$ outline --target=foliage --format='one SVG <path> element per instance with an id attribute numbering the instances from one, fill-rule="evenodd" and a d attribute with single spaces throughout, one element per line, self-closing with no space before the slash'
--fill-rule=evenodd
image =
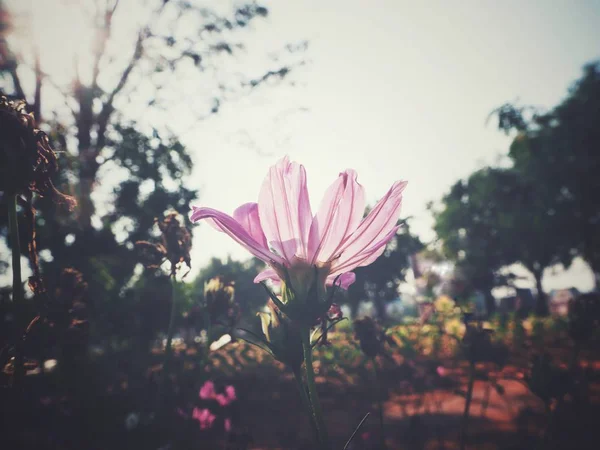
<path id="1" fill-rule="evenodd" d="M 558 228 L 564 224 L 554 218 L 555 213 L 540 201 L 547 189 L 543 184 L 531 184 L 514 169 L 484 168 L 474 173 L 465 181 L 458 181 L 443 199 L 441 210 L 435 211 L 435 230 L 441 240 L 444 253 L 455 262 L 463 278 L 471 284 L 471 290 L 480 290 L 488 296 L 488 308 L 494 304 L 490 292 L 493 287 L 507 283 L 507 279 L 499 276 L 498 271 L 503 267 L 518 262 L 522 263 L 535 277 L 538 290 L 538 312 L 547 312 L 541 282 L 544 269 L 559 261 L 566 265 L 570 263 L 570 256 L 563 242 L 563 235 Z"/>
<path id="2" fill-rule="evenodd" d="M 600 272 L 600 239 L 597 231 L 600 223 L 600 201 L 595 193 L 600 190 L 600 132 L 598 126 L 600 119 L 600 63 L 596 62 L 586 65 L 582 77 L 574 84 L 563 101 L 548 112 L 542 113 L 529 108 L 507 104 L 496 110 L 500 128 L 507 132 L 516 131 L 516 136 L 510 148 L 509 155 L 519 176 L 532 185 L 544 187 L 537 194 L 537 201 L 553 215 L 545 219 L 551 222 L 550 228 L 561 228 L 561 238 L 566 240 L 567 249 L 580 256 L 590 265 L 598 280 Z"/>

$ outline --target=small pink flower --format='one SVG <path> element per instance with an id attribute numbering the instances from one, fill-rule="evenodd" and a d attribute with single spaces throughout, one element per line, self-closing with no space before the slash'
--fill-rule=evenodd
<path id="1" fill-rule="evenodd" d="M 448 373 L 447 369 L 442 366 L 438 366 L 436 370 L 437 374 L 441 377 L 444 377 L 448 375 Z"/>
<path id="2" fill-rule="evenodd" d="M 194 408 L 192 417 L 199 422 L 200 426 L 202 430 L 211 428 L 216 418 L 216 416 L 209 411 L 211 410 L 206 409 L 202 409 Z"/>
<path id="3" fill-rule="evenodd" d="M 199 396 L 200 398 L 205 400 L 214 399 L 216 396 L 215 386 L 213 382 L 211 381 L 206 381 L 199 391 Z"/>
<path id="4" fill-rule="evenodd" d="M 228 405 L 230 402 L 228 398 L 225 395 L 221 394 L 217 394 L 215 397 L 216 401 L 218 402 L 220 406 L 224 407 Z"/>
<path id="5" fill-rule="evenodd" d="M 278 283 L 288 277 L 296 293 L 305 296 L 313 283 L 318 282 L 318 288 L 324 290 L 326 285 L 332 285 L 337 275 L 340 286 L 345 289 L 356 280 L 353 269 L 371 264 L 384 252 L 386 245 L 398 230 L 397 222 L 402 202 L 402 194 L 407 182 L 396 182 L 385 195 L 363 219 L 366 206 L 364 188 L 358 183 L 356 171 L 350 170 L 343 171 L 326 192 L 318 211 L 313 215 L 308 194 L 305 168 L 285 157 L 270 168 L 259 193 L 258 203 L 248 203 L 237 208 L 231 216 L 211 208 L 203 207 L 193 207 L 191 221 L 206 220 L 218 230 L 224 232 L 258 258 L 271 266 L 256 277 L 255 282 L 270 279 Z"/>
<path id="6" fill-rule="evenodd" d="M 234 386 L 230 385 L 225 387 L 225 392 L 227 396 L 231 401 L 235 401 L 237 399 L 236 394 L 236 392 Z"/>
<path id="7" fill-rule="evenodd" d="M 218 394 L 214 397 L 220 405 L 220 406 L 224 407 L 236 400 L 236 396 L 235 389 L 233 386 L 227 386 L 225 390 L 225 394 Z"/>
<path id="8" fill-rule="evenodd" d="M 226 418 L 224 421 L 224 426 L 225 432 L 229 433 L 231 431 L 232 427 L 231 419 L 230 418 Z"/>

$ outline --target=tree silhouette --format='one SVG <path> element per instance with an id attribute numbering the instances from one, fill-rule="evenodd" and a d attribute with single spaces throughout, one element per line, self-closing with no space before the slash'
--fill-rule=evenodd
<path id="1" fill-rule="evenodd" d="M 506 282 L 497 272 L 503 267 L 519 261 L 534 275 L 538 292 L 537 312 L 543 314 L 547 312 L 546 300 L 541 283 L 544 269 L 557 262 L 568 265 L 571 259 L 565 248 L 553 211 L 547 209 L 541 200 L 545 194 L 546 186 L 539 184 L 531 184 L 513 169 L 485 168 L 474 173 L 465 181 L 458 181 L 442 201 L 442 209 L 434 212 L 435 222 L 434 228 L 443 244 L 442 248 L 447 257 L 455 261 L 458 269 L 473 288 L 486 294 L 488 311 L 493 311 L 494 305 L 491 289 Z"/>
<path id="2" fill-rule="evenodd" d="M 90 284 L 90 293 L 105 300 L 118 298 L 137 265 L 132 243 L 152 233 L 153 219 L 168 210 L 175 210 L 186 216 L 191 202 L 198 194 L 183 184 L 191 169 L 191 158 L 178 137 L 181 127 L 172 120 L 173 113 L 190 104 L 189 80 L 211 87 L 205 93 L 194 97 L 195 112 L 184 115 L 191 124 L 218 113 L 223 102 L 246 94 L 271 80 L 283 80 L 300 61 L 285 63 L 274 57 L 262 71 L 246 75 L 237 73 L 221 80 L 221 68 L 229 69 L 232 58 L 245 47 L 236 37 L 244 29 L 268 15 L 267 8 L 253 2 L 239 5 L 226 13 L 217 3 L 212 10 L 204 2 L 183 0 L 136 2 L 92 0 L 68 6 L 93 34 L 92 46 L 82 54 L 76 54 L 74 66 L 56 68 L 46 67 L 37 42 L 22 33 L 12 40 L 15 29 L 8 9 L 0 4 L 0 89 L 13 97 L 26 99 L 38 122 L 49 133 L 56 148 L 61 151 L 61 175 L 56 184 L 79 200 L 75 215 L 53 210 L 43 201 L 37 201 L 39 248 L 48 275 L 67 265 L 79 268 Z M 302 44 L 283 47 L 288 55 L 304 48 Z"/>
<path id="3" fill-rule="evenodd" d="M 561 239 L 566 239 L 569 250 L 574 254 L 581 256 L 590 266 L 595 274 L 596 286 L 600 286 L 600 200 L 597 194 L 600 190 L 600 101 L 600 62 L 593 62 L 584 68 L 583 75 L 571 88 L 565 100 L 548 112 L 542 113 L 532 108 L 506 104 L 495 111 L 499 121 L 499 128 L 507 132 L 518 132 L 510 148 L 509 155 L 513 162 L 515 171 L 532 185 L 544 187 L 543 192 L 539 192 L 536 201 L 553 213 L 548 219 L 556 229 L 560 228 Z"/>

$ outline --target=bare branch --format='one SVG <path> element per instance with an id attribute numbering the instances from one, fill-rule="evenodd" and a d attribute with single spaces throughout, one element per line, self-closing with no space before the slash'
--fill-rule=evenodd
<path id="1" fill-rule="evenodd" d="M 25 100 L 25 94 L 24 92 L 17 73 L 16 66 L 10 69 L 10 74 L 13 81 L 14 86 L 15 90 L 15 95 L 19 98 Z"/>
<path id="2" fill-rule="evenodd" d="M 134 52 L 129 63 L 123 72 L 115 88 L 111 91 L 100 112 L 97 119 L 98 127 L 97 140 L 96 147 L 98 152 L 104 147 L 106 140 L 105 134 L 110 116 L 114 109 L 113 103 L 115 98 L 122 90 L 125 86 L 131 73 L 142 56 L 143 52 L 143 43 L 145 34 L 143 31 L 139 33 Z"/>
<path id="3" fill-rule="evenodd" d="M 94 53 L 94 63 L 92 75 L 92 87 L 95 91 L 98 86 L 97 82 L 100 71 L 100 63 L 105 53 L 107 44 L 110 38 L 112 27 L 112 19 L 120 0 L 116 0 L 112 8 L 108 8 L 108 1 L 106 9 L 98 14 L 103 14 L 103 22 L 102 26 L 98 26 L 96 40 L 96 47 Z"/>
<path id="4" fill-rule="evenodd" d="M 34 59 L 35 87 L 33 105 L 32 104 L 34 117 L 38 125 L 42 122 L 41 111 L 41 99 L 42 77 L 40 61 L 39 50 L 37 47 L 34 50 Z"/>

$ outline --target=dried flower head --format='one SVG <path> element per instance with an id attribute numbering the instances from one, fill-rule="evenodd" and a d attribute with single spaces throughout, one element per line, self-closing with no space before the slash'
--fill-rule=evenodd
<path id="1" fill-rule="evenodd" d="M 354 320 L 354 324 L 355 336 L 359 341 L 361 349 L 369 358 L 374 358 L 382 353 L 383 355 L 385 342 L 391 342 L 386 335 L 384 331 L 378 323 L 369 316 L 363 318 Z"/>
<path id="2" fill-rule="evenodd" d="M 152 243 L 148 241 L 139 241 L 135 243 L 141 255 L 143 264 L 148 268 L 158 268 L 164 261 L 169 260 L 171 267 L 171 276 L 174 276 L 184 262 L 191 269 L 190 249 L 191 251 L 191 234 L 185 226 L 182 226 L 178 218 L 178 213 L 173 212 L 167 214 L 165 218 L 161 221 L 155 219 L 161 233 L 161 243 Z"/>
<path id="3" fill-rule="evenodd" d="M 72 198 L 57 191 L 52 182 L 52 178 L 58 170 L 56 154 L 50 145 L 47 135 L 35 127 L 35 120 L 32 114 L 27 113 L 25 109 L 25 103 L 21 101 L 12 101 L 0 95 L 0 190 L 10 195 L 25 194 L 35 192 L 42 196 L 49 196 L 60 202 L 65 203 L 71 210 L 77 202 Z"/>
<path id="4" fill-rule="evenodd" d="M 234 282 L 225 282 L 223 277 L 219 276 L 209 280 L 204 286 L 204 305 L 209 316 L 211 323 L 224 325 L 229 328 L 233 327 L 237 321 L 239 314 L 239 310 L 238 305 L 234 302 L 235 294 Z"/>

